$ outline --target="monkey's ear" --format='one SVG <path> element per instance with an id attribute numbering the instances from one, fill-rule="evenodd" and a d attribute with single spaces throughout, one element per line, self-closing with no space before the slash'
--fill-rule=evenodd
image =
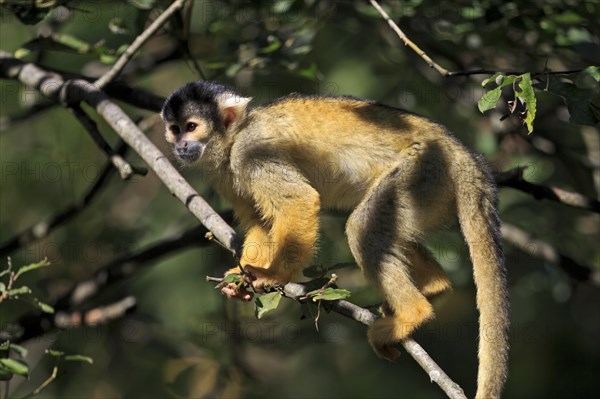
<path id="1" fill-rule="evenodd" d="M 217 98 L 217 105 L 219 113 L 223 126 L 226 131 L 234 124 L 242 120 L 244 116 L 247 107 L 252 98 L 242 97 L 234 93 L 224 93 Z"/>

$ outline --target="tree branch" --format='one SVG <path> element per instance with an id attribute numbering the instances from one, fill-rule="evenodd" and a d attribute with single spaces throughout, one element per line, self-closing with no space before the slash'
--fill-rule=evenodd
<path id="1" fill-rule="evenodd" d="M 186 0 L 175 0 L 161 15 L 152 22 L 148 28 L 133 41 L 119 58 L 108 72 L 93 83 L 98 89 L 102 89 L 110 82 L 116 78 L 126 65 L 128 62 L 139 49 L 170 17 L 174 13 L 181 8 L 182 8 Z"/>
<path id="2" fill-rule="evenodd" d="M 500 186 L 510 187 L 532 195 L 536 199 L 546 199 L 572 207 L 588 210 L 596 213 L 600 213 L 600 201 L 585 196 L 579 193 L 569 191 L 559 188 L 550 186 L 550 187 L 525 181 L 523 178 L 523 168 L 515 168 L 505 172 L 495 173 L 495 177 L 496 183 Z"/>
<path id="3" fill-rule="evenodd" d="M 236 253 L 240 245 L 239 240 L 234 231 L 185 180 L 166 158 L 142 132 L 120 107 L 113 103 L 107 95 L 88 82 L 81 80 L 72 80 L 65 82 L 60 75 L 46 71 L 31 63 L 23 63 L 4 51 L 0 50 L 0 76 L 16 79 L 25 85 L 35 89 L 52 100 L 68 104 L 85 101 L 97 111 L 124 141 L 128 143 L 142 158 L 171 192 L 212 232 L 220 242 Z"/>
<path id="4" fill-rule="evenodd" d="M 0 76 L 16 79 L 28 86 L 38 90 L 53 101 L 68 103 L 84 101 L 94 108 L 108 123 L 144 160 L 155 172 L 162 181 L 216 237 L 227 249 L 235 253 L 239 247 L 239 241 L 234 231 L 189 185 L 161 153 L 119 107 L 112 102 L 107 95 L 88 82 L 81 80 L 64 81 L 60 75 L 46 71 L 32 64 L 24 64 L 8 54 L 0 50 Z M 76 285 L 72 291 L 57 301 L 57 309 L 67 309 L 78 305 L 112 282 L 127 277 L 135 268 L 131 267 L 132 262 L 140 263 L 190 244 L 185 239 L 179 238 L 173 242 L 136 254 L 130 260 L 120 259 L 118 264 L 112 264 L 96 273 L 92 278 Z M 464 398 L 463 392 L 435 363 L 417 343 L 410 339 L 402 343 L 405 348 L 428 373 L 430 377 L 452 398 Z M 346 301 L 340 301 L 333 304 L 333 309 L 337 312 L 367 325 L 373 322 L 376 316 L 367 310 Z M 25 335 L 18 339 L 23 340 L 39 335 L 48 329 L 56 327 L 56 323 L 43 323 L 43 317 L 39 316 L 21 320 L 25 329 Z M 283 287 L 287 295 L 292 296 L 301 293 L 302 285 L 291 283 Z M 197 233 L 187 237 L 197 244 Z"/>
<path id="5" fill-rule="evenodd" d="M 372 6 L 376 9 L 391 28 L 397 34 L 399 38 L 425 61 L 430 67 L 435 69 L 439 73 L 443 76 L 448 76 L 449 71 L 441 66 L 435 62 L 422 50 L 404 34 L 404 33 L 398 26 L 389 16 L 376 0 L 369 0 Z"/>
<path id="6" fill-rule="evenodd" d="M 460 386 L 454 382 L 449 377 L 418 343 L 409 337 L 400 343 L 404 348 L 428 374 L 431 381 L 435 382 L 446 394 L 450 399 L 466 399 L 464 392 Z M 333 311 L 367 326 L 373 323 L 379 316 L 366 309 L 345 300 L 339 300 L 337 301 L 332 301 L 328 304 Z M 308 291 L 306 285 L 297 283 L 288 283 L 282 288 L 285 295 L 295 300 L 306 296 Z"/>
<path id="7" fill-rule="evenodd" d="M 522 251 L 532 256 L 540 258 L 549 263 L 560 266 L 567 274 L 577 281 L 588 282 L 596 286 L 600 286 L 600 271 L 594 269 L 580 264 L 570 257 L 562 254 L 550 244 L 542 240 L 533 237 L 527 232 L 513 225 L 506 223 L 502 223 L 501 228 L 502 237 L 506 240 Z"/>
<path id="8" fill-rule="evenodd" d="M 54 317 L 54 324 L 56 328 L 62 329 L 73 328 L 83 326 L 96 326 L 100 324 L 105 324 L 111 321 L 122 317 L 127 313 L 132 311 L 136 305 L 136 299 L 132 296 L 127 296 L 115 302 L 105 305 L 99 306 L 83 311 L 78 310 L 72 311 L 58 311 Z"/>

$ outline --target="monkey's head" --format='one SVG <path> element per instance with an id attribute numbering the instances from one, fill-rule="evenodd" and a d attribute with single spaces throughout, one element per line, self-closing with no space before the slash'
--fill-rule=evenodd
<path id="1" fill-rule="evenodd" d="M 165 124 L 165 139 L 174 146 L 174 154 L 185 163 L 192 163 L 201 159 L 206 152 L 210 151 L 211 145 L 225 140 L 233 134 L 245 115 L 246 109 L 251 98 L 242 97 L 234 89 L 215 82 L 199 81 L 186 84 L 171 94 L 163 105 L 161 116 Z"/>

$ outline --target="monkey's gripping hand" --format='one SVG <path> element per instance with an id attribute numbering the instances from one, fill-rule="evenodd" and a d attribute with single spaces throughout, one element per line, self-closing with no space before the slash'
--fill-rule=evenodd
<path id="1" fill-rule="evenodd" d="M 261 293 L 268 291 L 272 288 L 277 287 L 282 287 L 290 281 L 290 276 L 280 276 L 272 273 L 270 269 L 267 269 L 246 265 L 240 275 L 240 268 L 236 267 L 229 270 L 225 273 L 226 277 L 232 274 L 236 274 L 241 276 L 241 282 L 226 283 L 221 289 L 222 293 L 232 298 L 246 301 L 250 301 L 253 297 L 253 292 L 248 289 L 251 288 L 254 292 Z"/>

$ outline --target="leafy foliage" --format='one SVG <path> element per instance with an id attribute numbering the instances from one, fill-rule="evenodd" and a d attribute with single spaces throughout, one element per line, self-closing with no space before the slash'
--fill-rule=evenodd
<path id="1" fill-rule="evenodd" d="M 49 305 L 32 296 L 32 290 L 27 286 L 21 286 L 17 288 L 12 288 L 13 284 L 24 275 L 33 271 L 50 266 L 50 262 L 46 258 L 41 261 L 20 267 L 15 272 L 12 268 L 12 262 L 10 258 L 9 259 L 7 268 L 0 273 L 0 278 L 4 278 L 5 282 L 0 282 L 0 309 L 5 305 L 7 300 L 16 300 L 21 299 L 33 304 L 43 312 L 48 313 L 54 313 L 54 309 Z M 26 360 L 28 353 L 27 349 L 20 345 L 13 343 L 9 340 L 0 343 L 0 381 L 9 382 L 15 375 L 18 376 L 29 378 L 31 372 L 30 367 Z M 84 362 L 92 364 L 93 360 L 89 357 L 77 354 L 66 354 L 61 351 L 47 349 L 46 353 L 57 359 L 53 372 L 49 378 L 41 385 L 32 391 L 29 396 L 33 396 L 38 394 L 44 389 L 56 378 L 59 365 L 62 361 L 69 362 Z"/>

